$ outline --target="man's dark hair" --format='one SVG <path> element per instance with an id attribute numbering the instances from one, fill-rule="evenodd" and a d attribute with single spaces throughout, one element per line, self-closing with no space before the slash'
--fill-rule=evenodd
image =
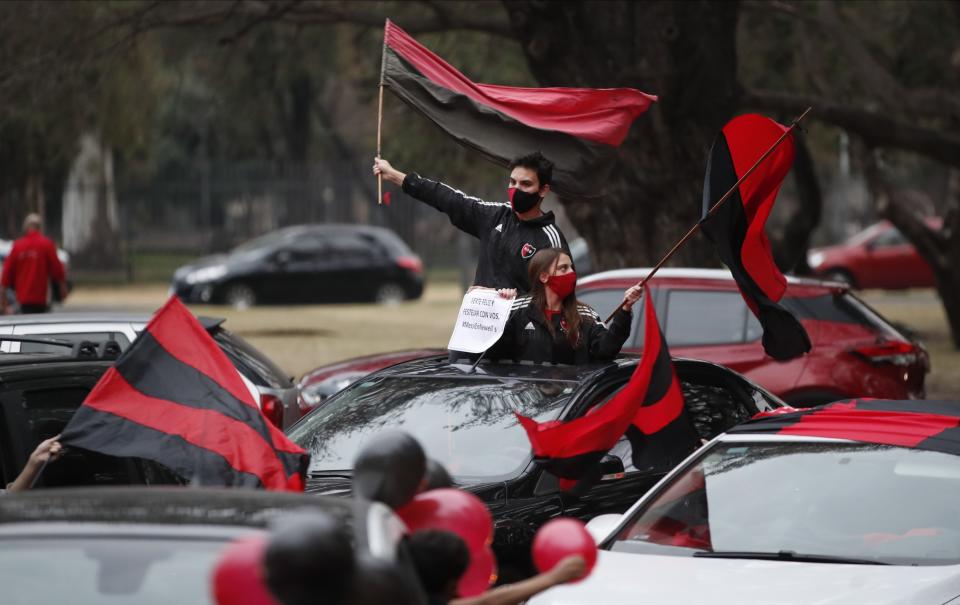
<path id="1" fill-rule="evenodd" d="M 451 582 L 456 583 L 467 570 L 470 560 L 470 553 L 464 541 L 458 536 L 450 532 L 438 530 L 424 530 L 413 533 L 408 539 L 409 552 L 424 589 L 427 593 L 432 595 L 445 593 Z"/>
<path id="2" fill-rule="evenodd" d="M 545 185 L 551 184 L 554 164 L 538 151 L 531 153 L 518 157 L 511 161 L 508 167 L 511 170 L 519 166 L 536 171 L 541 189 Z"/>

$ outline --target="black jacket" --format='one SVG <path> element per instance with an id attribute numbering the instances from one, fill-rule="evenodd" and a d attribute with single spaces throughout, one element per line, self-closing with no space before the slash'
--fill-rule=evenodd
<path id="1" fill-rule="evenodd" d="M 531 304 L 531 296 L 516 298 L 502 336 L 487 352 L 486 357 L 492 359 L 526 360 L 541 363 L 582 364 L 597 361 L 610 361 L 618 355 L 630 332 L 632 313 L 621 309 L 614 316 L 609 329 L 605 328 L 599 315 L 588 305 L 579 302 L 578 307 L 581 318 L 580 343 L 574 350 L 570 345 L 558 314 L 553 318 L 554 336 L 549 332 L 543 312 Z"/>
<path id="2" fill-rule="evenodd" d="M 529 290 L 527 264 L 535 252 L 543 248 L 561 248 L 569 254 L 569 247 L 563 235 L 555 224 L 553 212 L 548 212 L 532 220 L 524 221 L 518 219 L 508 202 L 501 203 L 489 202 L 469 196 L 442 183 L 423 178 L 411 173 L 406 176 L 403 182 L 403 192 L 447 214 L 452 224 L 467 233 L 480 239 L 481 248 L 473 285 L 495 288 L 515 288 L 522 294 Z"/>

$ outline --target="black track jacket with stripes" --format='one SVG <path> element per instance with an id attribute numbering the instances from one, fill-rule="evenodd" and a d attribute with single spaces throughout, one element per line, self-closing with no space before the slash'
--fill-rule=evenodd
<path id="1" fill-rule="evenodd" d="M 569 254 L 569 247 L 561 231 L 556 227 L 553 212 L 548 212 L 534 219 L 523 221 L 518 218 L 508 202 L 501 203 L 489 202 L 467 195 L 442 183 L 423 178 L 413 173 L 406 175 L 402 186 L 405 193 L 447 214 L 452 224 L 467 233 L 481 240 L 481 248 L 473 285 L 495 288 L 516 288 L 521 295 L 529 290 L 527 264 L 536 251 L 545 248 L 562 248 Z"/>
<path id="2" fill-rule="evenodd" d="M 580 334 L 580 345 L 574 349 L 569 344 L 559 315 L 552 318 L 553 335 L 547 327 L 547 320 L 541 310 L 532 305 L 530 295 L 516 298 L 502 336 L 486 353 L 487 359 L 503 359 L 524 360 L 543 363 L 582 364 L 598 361 L 610 361 L 618 355 L 630 332 L 632 312 L 620 309 L 614 316 L 609 329 L 605 328 L 599 315 L 588 305 L 578 302 L 578 309 L 581 319 Z"/>

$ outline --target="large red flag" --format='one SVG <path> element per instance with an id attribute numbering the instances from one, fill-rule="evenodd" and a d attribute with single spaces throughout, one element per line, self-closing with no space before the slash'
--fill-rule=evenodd
<path id="1" fill-rule="evenodd" d="M 669 468 L 698 446 L 699 439 L 686 411 L 681 390 L 674 371 L 667 346 L 662 334 L 649 293 L 644 292 L 644 345 L 642 357 L 628 383 L 606 403 L 589 411 L 583 416 L 567 422 L 539 423 L 517 413 L 519 421 L 527 433 L 537 462 L 562 479 L 578 479 L 587 475 L 625 433 L 631 441 L 634 466 L 639 469 L 652 467 Z"/>
<path id="2" fill-rule="evenodd" d="M 707 218 L 707 212 L 757 161 L 788 128 L 759 114 L 746 114 L 735 118 L 725 125 L 713 144 L 707 166 L 703 193 L 701 230 L 713 243 L 721 259 L 730 270 L 746 303 L 764 328 L 762 343 L 766 353 L 777 360 L 785 360 L 807 353 L 812 346 L 802 323 L 778 303 L 786 291 L 786 280 L 775 264 L 764 228 L 781 185 L 792 164 L 794 153 L 792 133 L 744 181 L 714 214 Z"/>
<path id="3" fill-rule="evenodd" d="M 186 479 L 202 485 L 260 487 L 275 490 L 302 491 L 308 455 L 265 418 L 234 366 L 198 321 L 174 296 L 151 319 L 143 333 L 103 376 L 64 429 L 62 443 L 115 456 L 138 457 L 159 462 Z"/>
<path id="4" fill-rule="evenodd" d="M 511 87 L 475 83 L 388 20 L 385 27 L 381 83 L 459 142 L 475 149 L 504 166 L 513 158 L 539 149 L 555 164 L 553 188 L 562 194 L 587 198 L 601 196 L 605 179 L 616 163 L 616 149 L 624 140 L 634 119 L 647 110 L 656 97 L 630 88 L 600 89 L 570 88 L 533 88 Z"/>

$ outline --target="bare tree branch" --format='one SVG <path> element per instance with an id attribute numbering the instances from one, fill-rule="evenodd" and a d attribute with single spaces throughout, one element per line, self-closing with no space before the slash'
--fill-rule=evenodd
<path id="1" fill-rule="evenodd" d="M 350 23 L 381 28 L 387 16 L 381 6 L 367 2 L 340 2 L 325 0 L 294 0 L 280 4 L 250 0 L 239 0 L 235 2 L 203 2 L 173 5 L 165 3 L 139 15 L 128 23 L 139 31 L 152 29 L 222 25 L 238 18 L 250 19 L 242 29 L 223 40 L 229 44 L 262 23 L 279 22 L 295 25 Z M 449 10 L 448 5 L 437 3 L 427 3 L 433 14 L 403 25 L 405 30 L 413 34 L 453 30 L 471 30 L 512 38 L 512 29 L 501 10 L 468 12 Z"/>
<path id="2" fill-rule="evenodd" d="M 855 106 L 835 103 L 822 99 L 803 95 L 760 90 L 744 90 L 743 104 L 761 109 L 799 113 L 809 106 L 815 107 L 811 117 L 840 127 L 863 138 L 869 147 L 894 148 L 916 152 L 951 166 L 960 167 L 960 136 L 939 130 L 915 125 L 884 113 Z"/>

